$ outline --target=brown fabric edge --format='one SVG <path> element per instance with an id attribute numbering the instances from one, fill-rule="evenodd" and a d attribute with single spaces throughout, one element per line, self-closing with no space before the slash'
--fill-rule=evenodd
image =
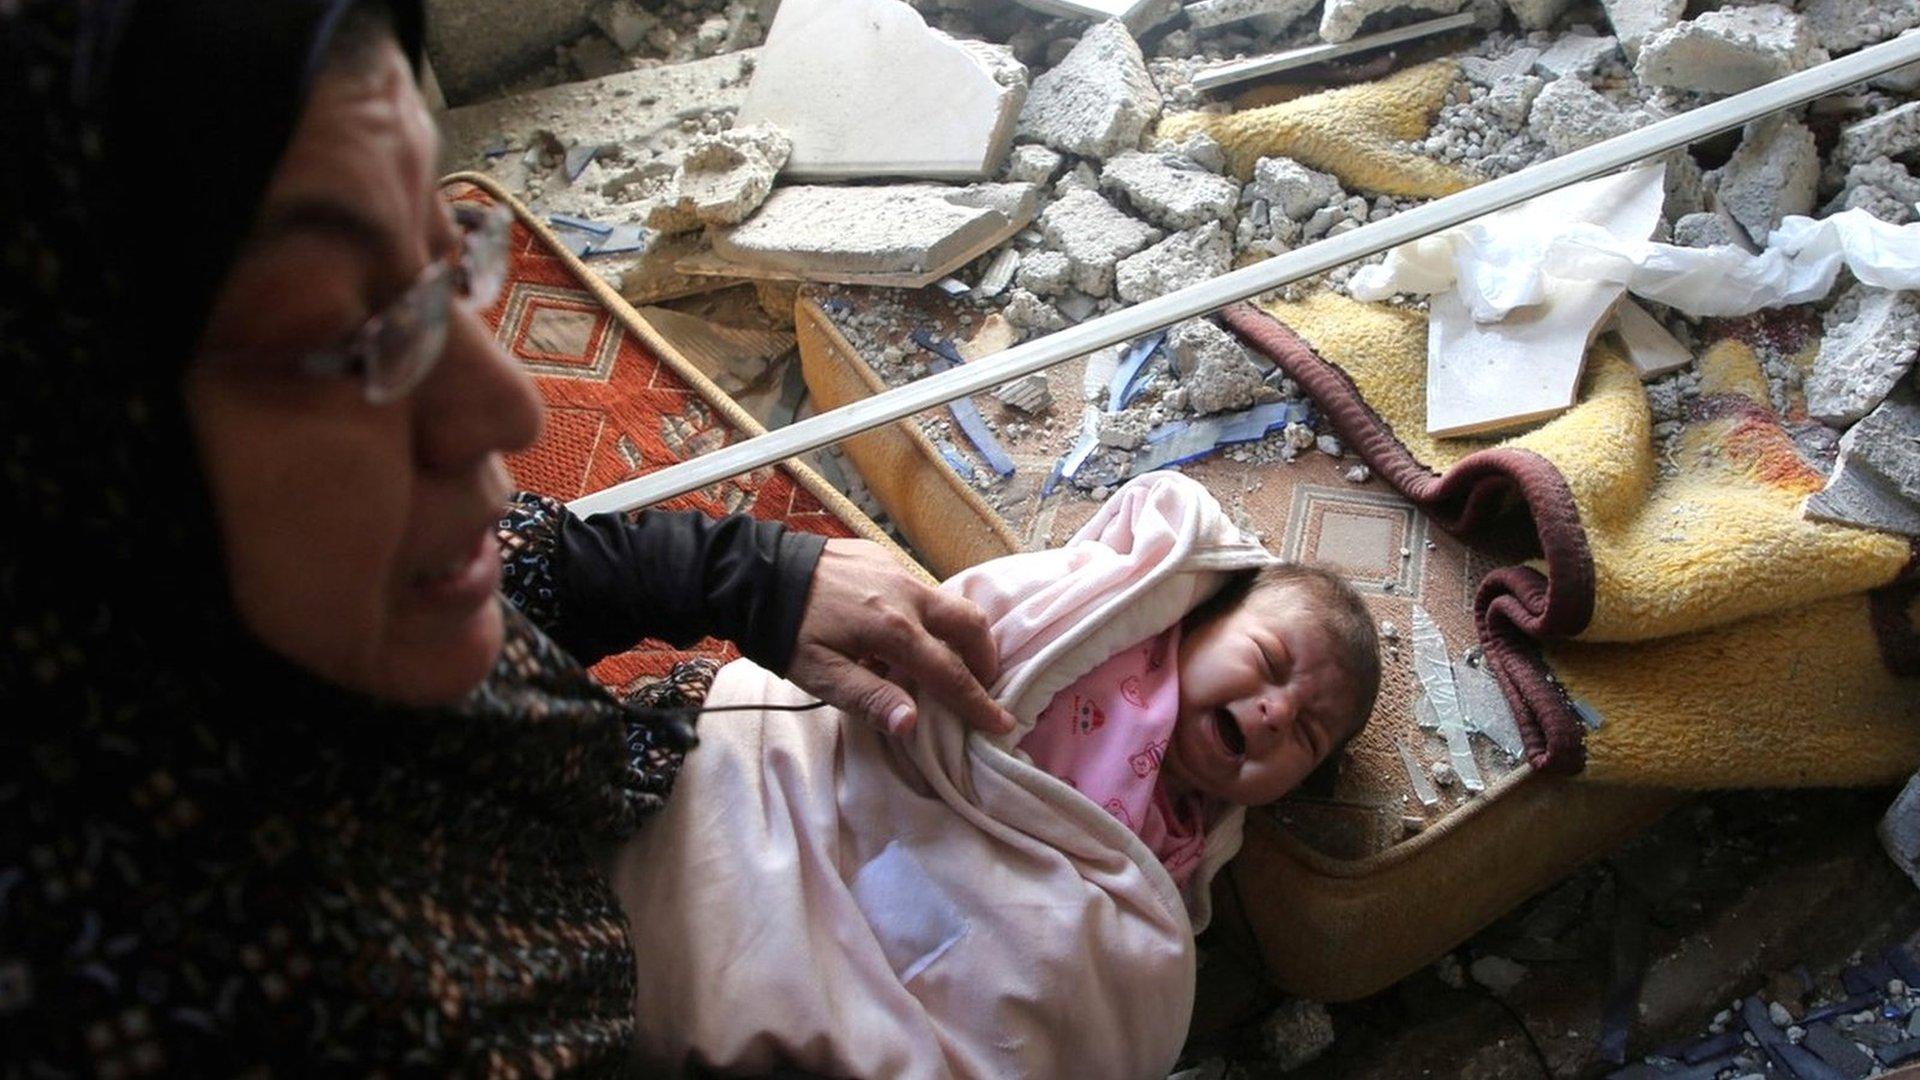
<path id="1" fill-rule="evenodd" d="M 1540 639 L 1572 637 L 1583 631 L 1593 618 L 1596 578 L 1591 550 L 1567 481 L 1549 461 L 1530 451 L 1501 447 L 1471 453 L 1442 474 L 1417 459 L 1359 392 L 1352 379 L 1279 320 L 1247 303 L 1238 303 L 1220 313 L 1230 327 L 1272 359 L 1312 397 L 1339 435 L 1374 471 L 1450 533 L 1465 540 L 1528 541 L 1548 566 L 1545 574 L 1527 567 L 1508 567 L 1488 575 L 1477 588 L 1474 613 L 1482 647 L 1519 721 L 1530 765 L 1546 773 L 1577 772 L 1584 764 L 1584 727 L 1565 692 L 1551 676 L 1539 646 Z"/>

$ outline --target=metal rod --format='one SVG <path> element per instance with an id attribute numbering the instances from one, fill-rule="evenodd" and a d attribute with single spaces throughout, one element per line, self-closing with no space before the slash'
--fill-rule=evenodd
<path id="1" fill-rule="evenodd" d="M 1468 11 L 1338 43 L 1320 44 L 1213 66 L 1197 72 L 1190 81 L 1195 89 L 1204 91 L 1311 64 L 1324 62 L 1350 55 L 1471 26 L 1476 17 Z"/>
<path id="2" fill-rule="evenodd" d="M 568 508 L 581 515 L 643 507 L 812 450 L 1023 376 L 1397 246 L 1860 83 L 1920 59 L 1920 34 L 1909 34 L 1582 149 L 1295 250 L 861 400 L 577 499 Z"/>

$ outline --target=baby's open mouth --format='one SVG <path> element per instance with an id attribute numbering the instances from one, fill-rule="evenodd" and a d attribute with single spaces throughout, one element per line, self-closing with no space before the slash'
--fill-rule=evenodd
<path id="1" fill-rule="evenodd" d="M 1235 757 L 1244 756 L 1246 748 L 1245 736 L 1229 709 L 1219 707 L 1216 711 L 1216 727 L 1225 746 Z"/>

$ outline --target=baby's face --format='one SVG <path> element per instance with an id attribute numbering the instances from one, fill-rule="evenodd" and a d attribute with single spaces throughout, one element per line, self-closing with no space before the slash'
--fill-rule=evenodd
<path id="1" fill-rule="evenodd" d="M 1172 777 L 1192 790 L 1236 804 L 1255 805 L 1275 800 L 1298 785 L 1357 723 L 1354 688 L 1336 662 L 1333 642 L 1307 605 L 1285 589 L 1255 595 L 1182 636 L 1179 651 L 1179 713 L 1166 762 Z"/>

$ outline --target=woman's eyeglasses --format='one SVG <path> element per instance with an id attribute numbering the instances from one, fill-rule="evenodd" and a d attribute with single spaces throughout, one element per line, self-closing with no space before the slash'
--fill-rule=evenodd
<path id="1" fill-rule="evenodd" d="M 462 235 L 458 252 L 427 267 L 410 287 L 387 308 L 373 316 L 338 346 L 309 353 L 299 361 L 302 371 L 320 377 L 357 377 L 369 402 L 380 405 L 400 399 L 421 382 L 442 355 L 447 338 L 450 308 L 456 302 L 467 311 L 480 311 L 493 303 L 504 283 L 511 214 L 505 206 L 484 207 L 458 203 L 451 211 Z"/>

